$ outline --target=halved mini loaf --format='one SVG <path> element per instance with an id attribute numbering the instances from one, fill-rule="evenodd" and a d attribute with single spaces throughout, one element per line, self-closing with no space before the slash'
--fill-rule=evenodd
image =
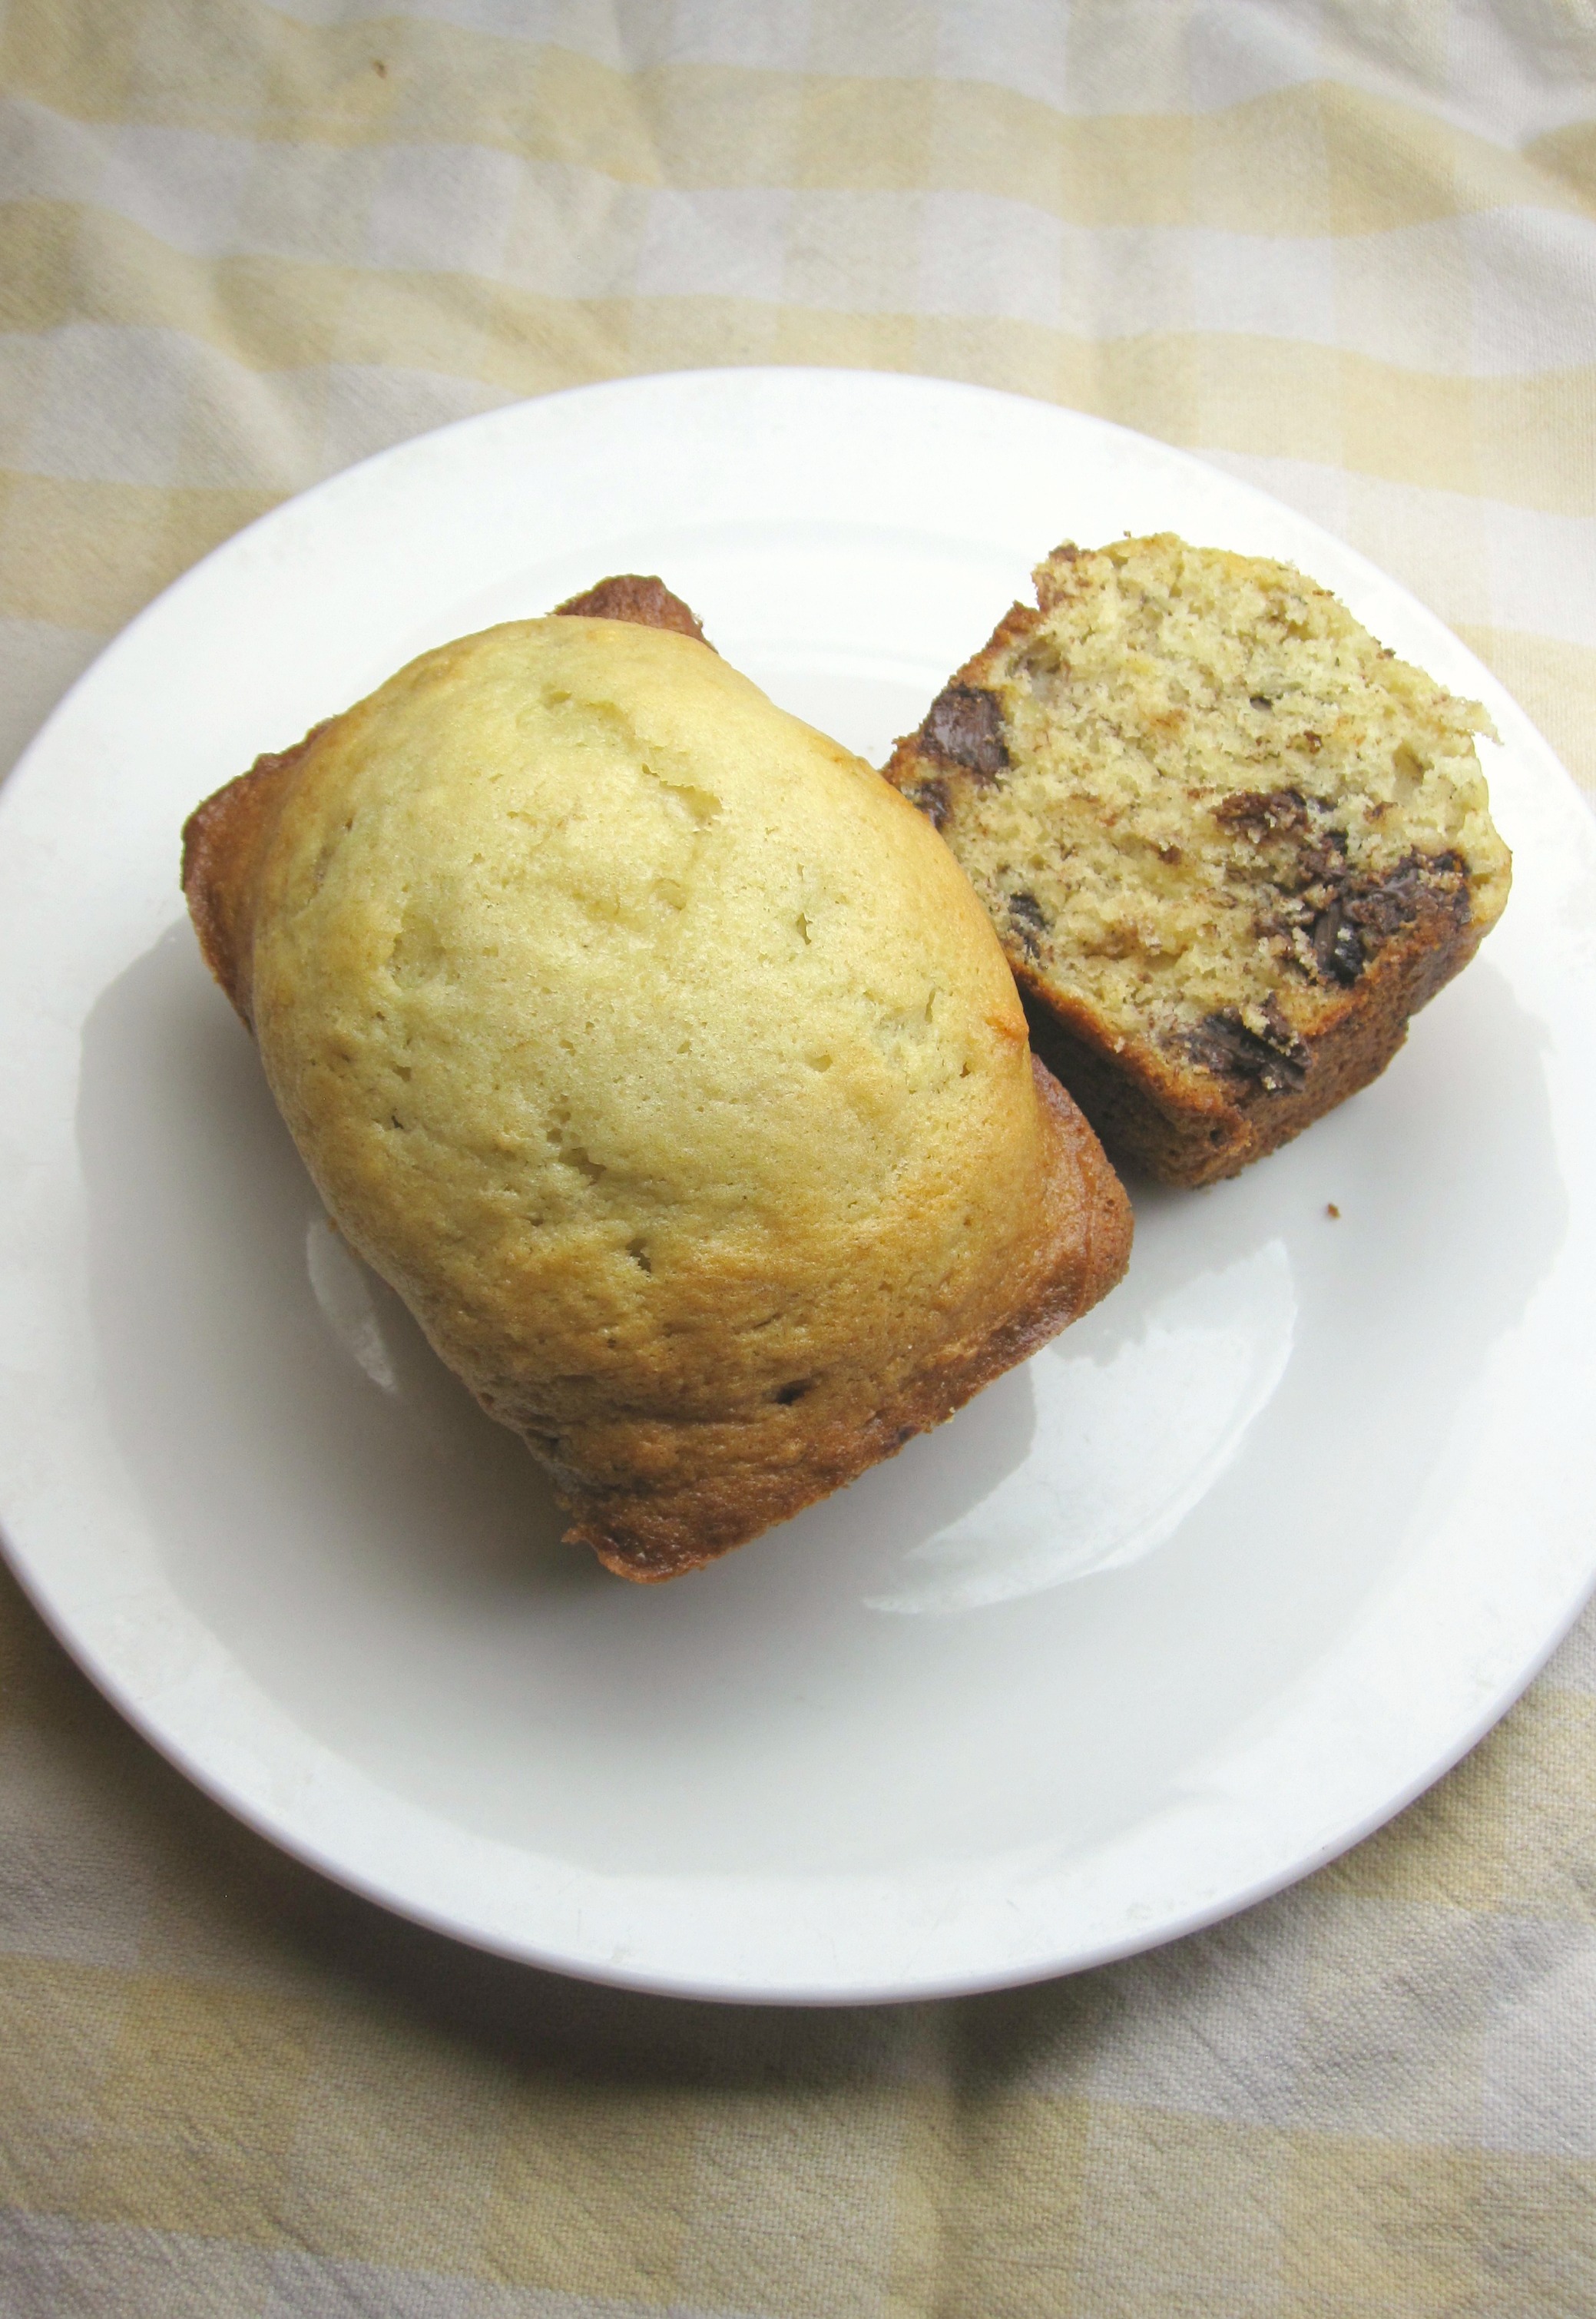
<path id="1" fill-rule="evenodd" d="M 1038 609 L 1016 605 L 894 752 L 886 774 L 941 830 L 992 915 L 1026 1004 L 1035 1048 L 1078 1101 L 1111 1151 L 1177 1185 L 1231 1176 L 1376 1077 L 1402 1042 L 1410 1016 L 1470 959 L 1507 900 L 1510 859 L 1492 824 L 1473 735 L 1491 731 L 1488 717 L 1382 647 L 1331 594 L 1290 567 L 1158 536 L 1088 551 L 1064 545 L 1037 569 Z"/>

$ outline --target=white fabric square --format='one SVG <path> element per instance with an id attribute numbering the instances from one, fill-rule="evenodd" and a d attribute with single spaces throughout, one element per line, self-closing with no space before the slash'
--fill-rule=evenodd
<path id="1" fill-rule="evenodd" d="M 621 2301 L 539 2287 L 517 2287 L 434 2270 L 374 2263 L 284 2248 L 269 2256 L 270 2287 L 265 2301 L 235 2306 L 256 2319 L 700 2319 L 699 2314 L 678 2299 L 652 2312 L 631 2299 Z M 701 2319 L 753 2319 L 753 2314 L 728 2311 L 718 2304 Z"/>
<path id="2" fill-rule="evenodd" d="M 1197 0 L 1191 11 L 1187 36 L 1189 102 L 1197 110 L 1215 110 L 1314 81 L 1321 71 L 1313 8 L 1284 8 L 1277 0 Z"/>
<path id="3" fill-rule="evenodd" d="M 0 2277 L 5 2284 L 5 2319 L 106 2319 L 111 2313 L 134 2319 L 158 2313 L 160 2319 L 217 2319 L 220 2314 L 261 2313 L 270 2258 L 266 2250 L 207 2237 L 130 2225 L 77 2220 L 65 2215 L 0 2210 Z"/>
<path id="4" fill-rule="evenodd" d="M 1299 20 L 1318 21 L 1322 77 L 1434 111 L 1446 91 L 1445 8 L 1435 6 L 1370 6 L 1367 0 L 1284 0 L 1285 12 Z"/>
<path id="5" fill-rule="evenodd" d="M 672 62 L 708 64 L 765 71 L 801 70 L 807 62 L 811 33 L 811 0 L 780 0 L 780 5 L 755 6 L 744 0 L 677 0 L 670 17 L 669 58 Z"/>
<path id="6" fill-rule="evenodd" d="M 1191 327 L 1193 291 L 1189 237 L 1181 231 L 1159 228 L 1089 228 L 1066 227 L 1062 243 L 1060 312 L 1064 328 L 1082 337 L 1119 338 Z"/>
<path id="7" fill-rule="evenodd" d="M 93 631 L 39 621 L 0 618 L 0 781 L 5 775 L 72 683 L 104 647 L 104 638 Z"/>
<path id="8" fill-rule="evenodd" d="M 107 131 L 69 120 L 41 105 L 14 97 L 0 97 L 0 200 L 85 200 L 90 198 L 105 164 Z"/>
<path id="9" fill-rule="evenodd" d="M 942 0 L 939 9 L 935 68 L 940 77 L 999 86 L 1060 110 L 1065 106 L 1069 90 L 1068 37 L 1070 13 L 1066 0 Z"/>
<path id="10" fill-rule="evenodd" d="M 1442 219 L 1423 225 L 1346 238 L 1331 244 L 1336 259 L 1339 339 L 1344 347 L 1385 364 L 1446 375 L 1461 374 L 1468 360 L 1469 257 L 1458 220 Z"/>
<path id="11" fill-rule="evenodd" d="M 74 1776 L 69 1757 L 41 1733 L 22 1726 L 0 1734 L 0 1953 L 131 1971 L 139 1963 L 140 1941 L 152 1891 L 153 1868 L 112 1809 L 104 1782 Z"/>
<path id="12" fill-rule="evenodd" d="M 173 248 L 197 256 L 217 255 L 234 248 L 240 197 L 255 156 L 249 140 L 182 130 L 138 126 L 114 130 L 95 196 L 100 203 Z"/>
<path id="13" fill-rule="evenodd" d="M 1364 554 L 1414 591 L 1432 609 L 1453 626 L 1483 625 L 1492 618 L 1488 564 L 1489 550 L 1482 502 L 1471 495 L 1355 474 L 1347 483 L 1347 535 Z"/>
<path id="14" fill-rule="evenodd" d="M 1067 2067 L 1061 2082 L 1070 2089 L 1141 2107 L 1261 2125 L 1287 2124 L 1293 2116 L 1303 1983 L 1316 1912 L 1312 1894 L 1297 1892 L 1172 1946 L 1107 1969 L 1087 1983 L 1090 2023 L 1077 2021 L 1069 2043 L 1078 2053 L 1078 2077 Z"/>
<path id="15" fill-rule="evenodd" d="M 892 192 L 811 193 L 795 194 L 789 221 L 783 295 L 799 304 L 828 311 L 871 313 L 913 311 L 916 298 L 921 195 Z"/>
<path id="16" fill-rule="evenodd" d="M 254 147 L 249 172 L 240 195 L 236 247 L 250 254 L 318 264 L 356 265 L 365 253 L 369 217 L 387 166 L 383 149 L 265 140 Z"/>
<path id="17" fill-rule="evenodd" d="M 1202 456 L 1209 463 L 1278 498 L 1343 538 L 1351 537 L 1348 493 L 1348 477 L 1345 470 L 1310 461 L 1205 447 Z"/>
<path id="18" fill-rule="evenodd" d="M 332 365 L 325 372 L 325 412 L 319 466 L 322 474 L 331 474 L 395 444 L 496 406 L 512 398 L 471 379 L 384 365 Z"/>
<path id="19" fill-rule="evenodd" d="M 937 35 L 929 11 L 913 0 L 872 0 L 872 5 L 861 5 L 859 0 L 809 0 L 810 20 L 807 68 L 813 73 L 851 77 L 910 79 L 929 76 L 935 70 Z"/>
<path id="20" fill-rule="evenodd" d="M 1495 1920 L 1444 1905 L 1373 1900 L 1344 1895 L 1330 1898 L 1315 1933 L 1312 1968 L 1303 1990 L 1294 2123 L 1311 2130 L 1406 2143 L 1474 2143 L 1479 2134 L 1483 2031 L 1496 1956 Z"/>
<path id="21" fill-rule="evenodd" d="M 48 334 L 17 330 L 0 334 L 0 465 L 21 465 L 25 447 L 42 399 L 50 365 L 51 342 Z"/>
<path id="22" fill-rule="evenodd" d="M 1477 213 L 1459 222 L 1472 294 L 1472 345 L 1464 350 L 1469 367 L 1477 374 L 1509 375 L 1596 362 L 1596 221 L 1560 212 L 1517 208 Z"/>
<path id="23" fill-rule="evenodd" d="M 1324 240 L 1276 238 L 1197 229 L 1190 235 L 1193 320 L 1199 329 L 1331 345 L 1336 342 L 1336 278 L 1334 246 Z"/>
<path id="24" fill-rule="evenodd" d="M 936 193 L 924 196 L 920 206 L 920 260 L 916 311 L 928 315 L 985 316 L 1058 327 L 1064 229 L 1057 218 L 1027 203 L 972 193 Z"/>
<path id="25" fill-rule="evenodd" d="M 365 255 L 371 264 L 397 270 L 457 273 L 495 279 L 501 270 L 506 240 L 520 180 L 521 163 L 509 154 L 477 146 L 417 145 L 389 147 L 368 226 Z"/>
<path id="26" fill-rule="evenodd" d="M 1518 1920 L 1502 1926 L 1485 2043 L 1484 2140 L 1489 2147 L 1518 2152 L 1596 2158 L 1596 2088 L 1586 2042 L 1570 2031 L 1596 2018 L 1596 1927 Z"/>
<path id="27" fill-rule="evenodd" d="M 794 196 L 781 189 L 745 188 L 654 192 L 649 198 L 636 272 L 637 294 L 647 296 L 710 295 L 772 302 L 782 295 L 788 228 Z"/>
<path id="28" fill-rule="evenodd" d="M 435 23 L 502 39 L 561 47 L 618 68 L 628 60 L 618 30 L 630 11 L 610 0 L 274 0 L 274 12 L 312 26 L 347 25 L 396 18 Z M 633 0 L 633 6 L 651 6 L 654 0 Z"/>
<path id="29" fill-rule="evenodd" d="M 327 381 L 320 366 L 262 374 L 197 339 L 188 344 L 188 388 L 184 429 L 173 480 L 189 487 L 267 489 L 287 493 L 304 488 L 318 474 L 314 453 Z"/>
<path id="30" fill-rule="evenodd" d="M 46 385 L 21 455 L 28 471 L 73 480 L 170 486 L 178 480 L 178 459 L 187 413 L 195 342 L 184 333 L 165 329 L 85 322 L 66 325 L 51 334 Z"/>
<path id="31" fill-rule="evenodd" d="M 45 343 L 49 366 L 17 458 L 26 471 L 69 479 L 161 486 L 294 490 L 304 487 L 316 472 L 311 453 L 323 382 L 320 370 L 265 375 L 185 331 L 104 324 L 75 324 L 53 332 Z"/>
<path id="32" fill-rule="evenodd" d="M 1504 6 L 1501 0 L 1449 0 L 1445 12 L 1447 91 L 1453 113 L 1468 121 L 1476 132 L 1505 146 L 1519 148 L 1550 130 L 1596 115 L 1596 85 L 1589 71 L 1591 50 L 1588 15 L 1577 8 Z"/>
<path id="33" fill-rule="evenodd" d="M 1537 1688 L 1574 1692 L 1585 1695 L 1596 1695 L 1596 1606 L 1585 1611 L 1547 1664 L 1537 1682 Z"/>
<path id="34" fill-rule="evenodd" d="M 1596 647 L 1596 518 L 1561 515 L 1490 500 L 1481 504 L 1489 572 L 1491 620 L 1499 627 L 1531 631 L 1588 647 Z"/>
<path id="35" fill-rule="evenodd" d="M 272 2257 L 270 2292 L 259 2313 L 264 2319 L 486 2319 L 491 2311 L 508 2319 L 523 2299 L 504 2288 L 483 2287 L 470 2278 L 284 2249 Z"/>
<path id="36" fill-rule="evenodd" d="M 503 279 L 522 288 L 552 297 L 600 298 L 630 295 L 635 284 L 651 197 L 645 188 L 622 185 L 595 170 L 573 166 L 534 163 L 526 167 L 514 216 L 507 237 L 503 264 Z"/>
<path id="37" fill-rule="evenodd" d="M 1187 8 L 1163 0 L 1096 0 L 1096 5 L 1075 5 L 1069 16 L 1067 75 L 1070 111 L 1079 113 L 1135 115 L 1186 113 L 1190 105 L 1186 52 Z"/>

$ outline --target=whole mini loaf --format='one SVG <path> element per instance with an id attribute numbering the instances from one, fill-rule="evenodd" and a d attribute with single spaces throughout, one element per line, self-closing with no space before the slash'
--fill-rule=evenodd
<path id="1" fill-rule="evenodd" d="M 546 618 L 509 624 L 423 654 L 374 694 L 210 799 L 185 831 L 185 886 L 206 956 L 256 1037 L 272 1089 L 334 1220 L 410 1305 L 438 1353 L 552 1470 L 579 1538 L 626 1577 L 665 1579 L 734 1548 L 888 1456 L 1097 1300 L 1122 1274 L 1131 1235 L 1126 1199 L 1080 1112 L 1029 1052 L 1024 1015 L 989 920 L 941 839 L 867 764 L 782 712 L 715 654 L 660 583 L 622 580 Z"/>

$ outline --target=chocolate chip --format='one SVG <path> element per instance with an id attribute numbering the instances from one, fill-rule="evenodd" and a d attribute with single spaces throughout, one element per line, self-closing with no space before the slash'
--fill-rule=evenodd
<path id="1" fill-rule="evenodd" d="M 1203 1066 L 1220 1074 L 1256 1079 L 1270 1093 L 1295 1091 L 1303 1086 L 1312 1057 L 1307 1045 L 1294 1033 L 1272 998 L 1262 1006 L 1263 1032 L 1249 1027 L 1235 1009 L 1223 1009 L 1210 1015 L 1185 1037 L 1189 1054 Z"/>
<path id="2" fill-rule="evenodd" d="M 1363 971 L 1365 956 L 1357 928 L 1348 922 L 1341 901 L 1338 898 L 1317 915 L 1309 932 L 1315 961 L 1321 976 L 1349 986 Z"/>
<path id="3" fill-rule="evenodd" d="M 1011 763 L 1004 737 L 1000 703 L 993 693 L 973 687 L 956 684 L 948 686 L 934 701 L 921 728 L 920 742 L 929 753 L 968 771 L 978 783 L 989 784 Z"/>
<path id="4" fill-rule="evenodd" d="M 1215 818 L 1222 827 L 1242 830 L 1256 840 L 1285 833 L 1305 834 L 1309 826 L 1308 805 L 1302 793 L 1289 787 L 1266 792 L 1249 791 L 1235 792 L 1221 800 L 1213 808 Z"/>
<path id="5" fill-rule="evenodd" d="M 1342 898 L 1346 916 L 1358 930 L 1366 959 L 1382 943 L 1421 916 L 1445 916 L 1460 926 L 1468 917 L 1469 903 L 1466 871 L 1461 857 L 1451 852 L 1429 856 L 1416 852 L 1406 856 L 1381 880 L 1366 885 L 1348 885 Z"/>
<path id="6" fill-rule="evenodd" d="M 1319 885 L 1339 889 L 1348 876 L 1348 841 L 1345 833 L 1330 827 L 1321 832 L 1312 845 L 1304 847 L 1299 859 L 1303 882 L 1307 887 Z"/>
<path id="7" fill-rule="evenodd" d="M 1038 932 L 1046 932 L 1049 923 L 1045 913 L 1034 896 L 1023 889 L 1006 898 L 1007 913 L 1015 934 L 1032 960 L 1041 959 L 1041 947 L 1036 938 Z"/>
<path id="8" fill-rule="evenodd" d="M 940 778 L 931 777 L 916 782 L 904 791 L 905 797 L 932 821 L 933 826 L 941 831 L 951 815 L 951 799 L 947 781 Z"/>
<path id="9" fill-rule="evenodd" d="M 789 1383 L 777 1389 L 771 1398 L 778 1403 L 786 1406 L 793 1405 L 811 1390 L 814 1380 L 807 1379 Z"/>

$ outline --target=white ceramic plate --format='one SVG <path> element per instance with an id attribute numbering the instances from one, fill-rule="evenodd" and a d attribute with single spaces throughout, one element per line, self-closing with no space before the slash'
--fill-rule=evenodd
<path id="1" fill-rule="evenodd" d="M 974 389 L 904 377 L 753 370 L 621 382 L 503 411 L 406 446 L 328 483 L 231 541 L 133 623 L 61 707 L 0 799 L 0 1491 L 11 1557 L 37 1602 L 94 1678 L 170 1757 L 255 1827 L 363 1892 L 484 1946 L 593 1977 L 703 1996 L 831 2001 L 972 1990 L 1081 1967 L 1212 1920 L 1319 1864 L 1420 1791 L 1501 1712 L 1573 1616 L 1591 1581 L 1596 832 L 1566 778 L 1510 699 L 1435 618 L 1325 532 L 1187 456 L 1087 418 Z M 329 1233 L 239 1027 L 202 969 L 175 887 L 178 826 L 199 798 L 437 640 L 553 604 L 611 570 L 659 571 L 698 608 L 717 645 L 780 699 L 878 761 L 1058 541 L 1155 528 L 1294 560 L 1339 591 L 1383 639 L 1492 708 L 1505 745 L 1485 753 L 1518 887 L 1481 960 L 1426 1013 L 1388 1077 L 1253 1173 L 1204 1195 L 1142 1194 L 1128 1283 L 1060 1342 L 856 1486 L 698 1576 L 636 1590 L 567 1548 L 540 1473 L 436 1364 L 402 1310 Z"/>

